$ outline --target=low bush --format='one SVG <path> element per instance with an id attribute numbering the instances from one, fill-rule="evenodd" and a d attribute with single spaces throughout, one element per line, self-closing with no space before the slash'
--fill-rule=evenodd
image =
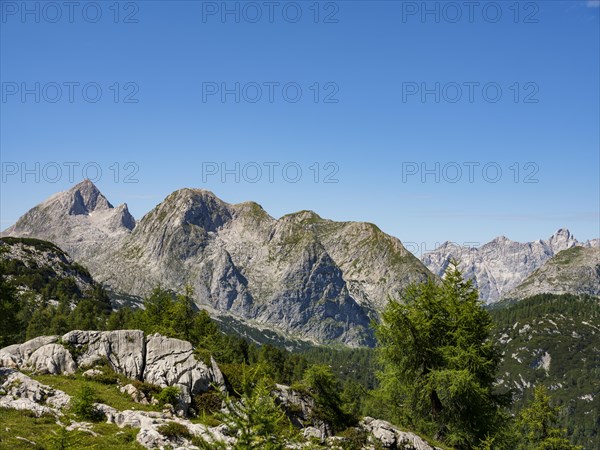
<path id="1" fill-rule="evenodd" d="M 177 403 L 179 396 L 180 392 L 179 388 L 173 386 L 169 386 L 162 389 L 158 394 L 154 395 L 154 399 L 158 400 L 160 406 L 164 406 L 165 404 L 169 404 L 174 405 Z"/>
<path id="2" fill-rule="evenodd" d="M 168 439 L 173 440 L 184 438 L 187 439 L 191 439 L 192 435 L 189 430 L 185 425 L 175 422 L 169 422 L 157 428 L 160 433 Z"/>

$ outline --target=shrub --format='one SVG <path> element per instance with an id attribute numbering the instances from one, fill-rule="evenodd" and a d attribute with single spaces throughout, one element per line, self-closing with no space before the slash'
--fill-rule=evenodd
<path id="1" fill-rule="evenodd" d="M 96 395 L 93 389 L 87 385 L 83 385 L 77 395 L 73 396 L 71 400 L 70 407 L 74 414 L 81 419 L 97 422 L 102 421 L 105 417 L 104 413 L 96 407 L 94 405 L 96 399 Z"/>
<path id="2" fill-rule="evenodd" d="M 152 397 L 161 392 L 161 388 L 158 386 L 150 383 L 144 382 L 137 380 L 128 380 L 136 389 L 144 394 L 148 398 Z"/>
<path id="3" fill-rule="evenodd" d="M 222 405 L 223 401 L 220 394 L 214 390 L 211 390 L 194 396 L 194 408 L 198 413 L 198 415 L 205 414 L 210 414 L 220 410 Z"/>
<path id="4" fill-rule="evenodd" d="M 183 438 L 190 439 L 193 437 L 189 430 L 185 425 L 175 422 L 169 422 L 157 428 L 158 432 L 167 438 L 167 439 L 174 440 Z"/>
<path id="5" fill-rule="evenodd" d="M 165 404 L 169 404 L 174 405 L 177 403 L 179 396 L 180 392 L 179 388 L 174 386 L 170 386 L 163 388 L 161 392 L 160 392 L 153 397 L 158 401 L 160 406 L 164 406 Z"/>
<path id="6" fill-rule="evenodd" d="M 339 434 L 339 436 L 344 438 L 344 450 L 360 450 L 365 447 L 368 442 L 368 434 L 365 430 L 358 428 L 352 427 L 348 428 Z"/>

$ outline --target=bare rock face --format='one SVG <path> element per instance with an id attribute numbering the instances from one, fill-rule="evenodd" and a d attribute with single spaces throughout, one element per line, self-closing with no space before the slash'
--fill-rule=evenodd
<path id="1" fill-rule="evenodd" d="M 146 348 L 146 363 L 143 381 L 164 387 L 169 386 L 175 386 L 181 389 L 181 402 L 186 405 L 190 405 L 193 395 L 209 390 L 212 383 L 221 384 L 224 378 L 213 359 L 211 368 L 196 359 L 193 353 L 193 348 L 189 342 L 177 339 L 168 338 L 155 333 L 147 337 Z"/>
<path id="2" fill-rule="evenodd" d="M 25 367 L 38 373 L 57 374 L 71 374 L 76 371 L 77 366 L 70 353 L 65 347 L 59 344 L 51 343 L 39 348 L 26 360 Z"/>
<path id="3" fill-rule="evenodd" d="M 53 242 L 77 261 L 85 263 L 86 267 L 93 273 L 98 264 L 104 264 L 104 260 L 100 256 L 131 232 L 135 225 L 135 221 L 129 212 L 125 204 L 116 208 L 108 201 L 91 181 L 86 179 L 65 192 L 57 193 L 33 208 L 20 218 L 14 225 L 3 232 L 2 236 L 32 237 Z"/>
<path id="4" fill-rule="evenodd" d="M 103 359 L 107 360 L 115 372 L 122 374 L 129 378 L 141 380 L 145 363 L 145 345 L 146 341 L 143 332 L 139 330 L 117 330 L 104 332 L 96 331 L 73 331 L 66 334 L 61 338 L 63 342 L 82 350 L 77 359 L 78 366 L 91 366 Z"/>

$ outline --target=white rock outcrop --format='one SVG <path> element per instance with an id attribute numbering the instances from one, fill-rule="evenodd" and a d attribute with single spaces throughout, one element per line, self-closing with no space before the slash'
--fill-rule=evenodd
<path id="1" fill-rule="evenodd" d="M 70 352 L 61 344 L 51 343 L 40 347 L 30 355 L 26 362 L 25 367 L 38 373 L 59 374 L 72 374 L 76 371 L 77 366 Z"/>
<path id="2" fill-rule="evenodd" d="M 60 414 L 60 409 L 66 406 L 70 402 L 70 397 L 62 391 L 50 387 L 42 384 L 14 369 L 8 368 L 0 368 L 0 389 L 4 395 L 0 395 L 0 407 L 31 411 L 38 417 L 44 414 Z"/>
<path id="3" fill-rule="evenodd" d="M 108 361 L 115 372 L 122 374 L 129 378 L 141 380 L 145 363 L 145 340 L 144 333 L 139 330 L 93 331 L 70 331 L 61 338 L 63 342 L 83 351 L 77 358 L 77 366 L 90 367 L 104 359 Z"/>
<path id="4" fill-rule="evenodd" d="M 193 395 L 209 390 L 212 384 L 224 386 L 224 378 L 215 361 L 211 358 L 211 367 L 200 361 L 194 355 L 192 345 L 186 341 L 165 337 L 159 334 L 152 334 L 147 337 L 146 346 L 146 364 L 144 372 L 144 381 L 153 384 L 163 387 L 168 386 L 175 386 L 181 389 L 181 401 L 185 404 L 190 404 Z"/>
<path id="5" fill-rule="evenodd" d="M 442 450 L 437 447 L 434 447 L 415 434 L 410 432 L 401 431 L 389 423 L 383 420 L 375 419 L 368 417 L 364 417 L 360 424 L 361 427 L 369 433 L 385 448 L 389 449 L 408 450 Z"/>
<path id="6" fill-rule="evenodd" d="M 16 344 L 0 349 L 0 366 L 3 367 L 17 368 L 21 367 L 36 350 L 45 345 L 56 342 L 59 337 L 57 336 L 40 336 L 21 344 Z"/>

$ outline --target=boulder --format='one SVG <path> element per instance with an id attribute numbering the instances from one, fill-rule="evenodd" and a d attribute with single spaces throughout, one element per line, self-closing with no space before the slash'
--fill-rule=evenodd
<path id="1" fill-rule="evenodd" d="M 145 344 L 144 333 L 139 330 L 122 330 L 99 332 L 101 331 L 81 331 L 77 330 L 67 333 L 62 337 L 62 341 L 75 347 L 80 353 L 77 359 L 77 365 L 85 367 L 92 366 L 104 359 L 108 361 L 114 371 L 129 378 L 141 380 L 143 375 L 145 356 Z"/>
<path id="2" fill-rule="evenodd" d="M 69 351 L 62 345 L 52 343 L 40 347 L 32 353 L 25 363 L 25 367 L 38 373 L 59 374 L 71 374 L 75 372 L 77 367 Z"/>
<path id="3" fill-rule="evenodd" d="M 383 448 L 405 450 L 442 450 L 437 447 L 432 446 L 420 437 L 413 433 L 399 430 L 388 422 L 370 417 L 364 417 L 360 424 L 361 428 L 365 429 L 369 433 L 376 439 Z"/>
<path id="4" fill-rule="evenodd" d="M 91 369 L 84 371 L 82 374 L 83 377 L 89 378 L 93 378 L 97 376 L 102 375 L 103 373 L 101 370 L 97 369 Z"/>
<path id="5" fill-rule="evenodd" d="M 20 368 L 35 351 L 41 347 L 50 343 L 54 343 L 58 340 L 58 336 L 41 336 L 30 340 L 22 344 L 16 344 L 0 349 L 0 367 Z"/>
<path id="6" fill-rule="evenodd" d="M 177 339 L 168 338 L 158 334 L 152 334 L 147 337 L 146 346 L 146 364 L 144 372 L 144 381 L 153 384 L 163 387 L 170 386 L 177 386 L 181 392 L 179 405 L 175 405 L 177 410 L 186 410 L 192 400 L 192 396 L 198 393 L 207 391 L 213 383 L 224 387 L 224 378 L 213 359 L 210 367 L 195 357 L 192 346 L 189 342 Z"/>

